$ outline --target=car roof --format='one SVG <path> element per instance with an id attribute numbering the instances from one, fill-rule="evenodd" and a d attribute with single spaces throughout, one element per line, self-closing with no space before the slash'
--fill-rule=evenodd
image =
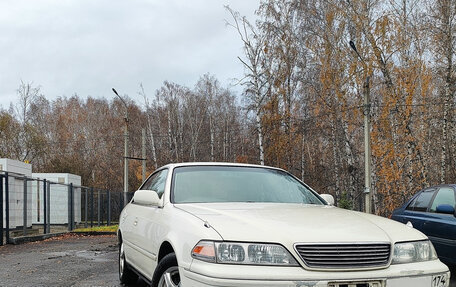
<path id="1" fill-rule="evenodd" d="M 419 191 L 425 190 L 428 189 L 436 188 L 445 187 L 449 187 L 456 188 L 456 184 L 439 184 L 441 185 L 436 185 L 423 188 L 422 187 Z"/>
<path id="2" fill-rule="evenodd" d="M 175 168 L 179 167 L 196 166 L 224 166 L 243 167 L 247 167 L 264 168 L 278 170 L 284 171 L 283 169 L 269 166 L 261 165 L 250 164 L 240 163 L 218 162 L 184 162 L 182 163 L 171 163 L 164 166 L 161 168 Z"/>

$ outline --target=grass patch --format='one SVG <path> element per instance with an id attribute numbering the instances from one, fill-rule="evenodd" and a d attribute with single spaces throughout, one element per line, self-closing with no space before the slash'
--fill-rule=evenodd
<path id="1" fill-rule="evenodd" d="M 81 228 L 73 230 L 73 232 L 116 232 L 118 228 L 118 225 L 112 225 L 110 226 L 104 226 L 88 228 Z"/>

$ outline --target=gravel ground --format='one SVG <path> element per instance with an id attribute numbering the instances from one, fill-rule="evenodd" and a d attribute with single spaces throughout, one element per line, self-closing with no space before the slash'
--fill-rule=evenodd
<path id="1" fill-rule="evenodd" d="M 61 237 L 48 239 L 44 241 L 17 245 L 8 245 L 0 247 L 0 286 L 122 286 L 119 282 L 117 260 L 118 252 L 116 239 L 114 235 L 88 236 L 65 235 Z M 456 266 L 451 267 L 452 277 L 451 287 L 456 287 Z M 134 286 L 146 287 L 145 283 L 140 280 Z"/>

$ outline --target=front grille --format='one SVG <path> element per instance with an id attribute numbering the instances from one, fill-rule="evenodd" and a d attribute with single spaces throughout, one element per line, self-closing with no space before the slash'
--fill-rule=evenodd
<path id="1" fill-rule="evenodd" d="M 385 266 L 388 264 L 390 255 L 390 244 L 384 243 L 375 244 L 369 243 L 361 243 L 357 244 L 298 244 L 295 246 L 296 250 L 304 262 L 308 267 L 315 268 L 345 269 L 368 268 Z"/>

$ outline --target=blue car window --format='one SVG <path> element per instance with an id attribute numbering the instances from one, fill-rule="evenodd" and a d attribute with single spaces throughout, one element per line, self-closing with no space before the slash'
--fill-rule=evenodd
<path id="1" fill-rule="evenodd" d="M 418 197 L 415 197 L 406 208 L 406 210 L 413 210 L 413 209 Z"/>
<path id="2" fill-rule="evenodd" d="M 434 189 L 427 189 L 429 190 L 425 190 L 418 195 L 411 203 L 407 208 L 407 210 L 419 211 L 423 212 L 427 211 L 428 208 L 430 204 L 432 198 L 436 190 Z"/>
<path id="3" fill-rule="evenodd" d="M 430 212 L 435 212 L 438 206 L 442 204 L 448 204 L 454 206 L 455 206 L 456 203 L 454 190 L 452 188 L 448 187 L 443 187 L 441 188 L 440 188 L 435 198 L 431 207 Z"/>

